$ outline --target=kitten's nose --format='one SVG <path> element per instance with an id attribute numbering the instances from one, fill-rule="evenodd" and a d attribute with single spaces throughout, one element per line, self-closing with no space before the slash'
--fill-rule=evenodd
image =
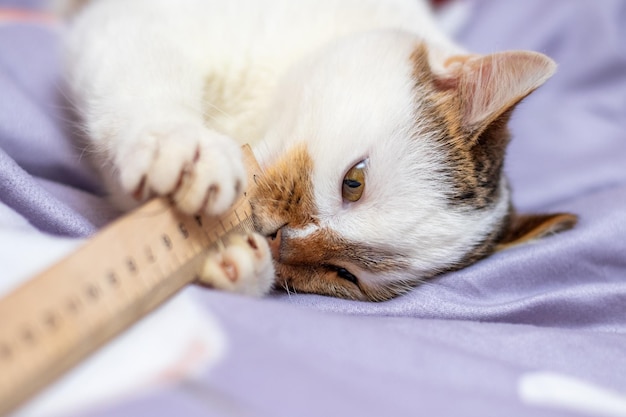
<path id="1" fill-rule="evenodd" d="M 271 250 L 272 256 L 275 260 L 278 260 L 280 256 L 280 249 L 282 232 L 282 228 L 280 228 L 273 234 L 267 237 L 268 242 Z"/>

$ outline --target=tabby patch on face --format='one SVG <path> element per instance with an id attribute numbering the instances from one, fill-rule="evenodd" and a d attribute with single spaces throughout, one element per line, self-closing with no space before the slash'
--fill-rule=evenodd
<path id="1" fill-rule="evenodd" d="M 391 298 L 411 288 L 415 282 L 394 282 L 390 284 L 384 280 L 360 280 L 358 276 L 362 273 L 383 275 L 405 270 L 408 266 L 401 253 L 384 248 L 379 248 L 346 240 L 319 220 L 316 206 L 313 200 L 313 186 L 311 180 L 312 162 L 305 145 L 300 144 L 288 151 L 258 178 L 255 191 L 251 197 L 255 227 L 268 238 L 273 253 L 278 285 L 290 292 L 315 293 L 360 300 L 380 301 Z"/>
<path id="2" fill-rule="evenodd" d="M 428 122 L 430 130 L 438 133 L 434 137 L 442 151 L 446 152 L 446 160 L 448 167 L 447 175 L 452 181 L 452 191 L 449 197 L 450 205 L 464 205 L 479 209 L 483 209 L 493 205 L 500 195 L 500 184 L 506 147 L 510 139 L 507 123 L 513 104 L 501 111 L 500 117 L 492 121 L 480 121 L 468 126 L 466 122 L 467 105 L 471 105 L 464 101 L 463 96 L 467 87 L 464 83 L 469 82 L 462 77 L 463 65 L 469 65 L 468 60 L 477 59 L 474 55 L 449 57 L 446 66 L 450 72 L 442 74 L 434 74 L 429 64 L 428 50 L 425 44 L 419 43 L 411 57 L 413 63 L 416 97 L 420 111 Z"/>
<path id="3" fill-rule="evenodd" d="M 281 158 L 268 168 L 265 171 L 261 177 L 255 178 L 256 184 L 255 192 L 251 196 L 251 202 L 253 206 L 253 216 L 257 230 L 267 236 L 277 232 L 281 227 L 288 225 L 292 228 L 304 229 L 308 226 L 318 226 L 315 216 L 317 212 L 313 199 L 313 188 L 311 178 L 313 162 L 304 144 L 298 144 L 288 151 L 282 154 Z"/>

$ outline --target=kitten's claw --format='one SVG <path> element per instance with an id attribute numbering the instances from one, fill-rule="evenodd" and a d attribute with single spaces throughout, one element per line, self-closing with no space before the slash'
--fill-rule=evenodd
<path id="1" fill-rule="evenodd" d="M 206 286 L 253 296 L 261 296 L 267 293 L 274 283 L 274 269 L 268 243 L 261 235 L 254 233 L 246 235 L 237 234 L 229 236 L 221 249 L 214 250 L 207 256 L 199 278 L 199 283 Z"/>
<path id="2" fill-rule="evenodd" d="M 137 200 L 144 200 L 153 195 L 170 196 L 181 211 L 190 214 L 202 212 L 213 215 L 223 213 L 238 197 L 245 179 L 245 172 L 239 147 L 232 139 L 204 127 L 191 124 L 168 126 L 151 126 L 139 130 L 134 139 L 128 141 L 129 145 L 121 147 L 116 163 L 119 170 L 119 179 L 123 190 Z"/>

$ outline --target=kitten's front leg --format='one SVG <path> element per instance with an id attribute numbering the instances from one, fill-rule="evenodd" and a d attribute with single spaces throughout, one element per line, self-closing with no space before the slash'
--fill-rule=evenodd
<path id="1" fill-rule="evenodd" d="M 262 296 L 270 290 L 274 282 L 274 269 L 269 244 L 262 236 L 256 233 L 245 235 L 234 234 L 228 237 L 222 246 L 212 251 L 206 258 L 200 277 L 200 284 L 213 288 L 236 292 L 247 295 L 256 296 Z"/>
<path id="2" fill-rule="evenodd" d="M 240 147 L 230 138 L 219 134 L 201 125 L 186 123 L 161 125 L 150 123 L 136 133 L 137 137 L 118 149 L 117 155 L 120 183 L 126 192 L 144 199 L 155 193 L 159 195 L 170 195 L 179 209 L 188 213 L 206 212 L 210 214 L 218 214 L 226 211 L 243 189 L 245 176 Z M 229 235 L 219 248 L 211 251 L 206 257 L 199 278 L 202 285 L 252 296 L 266 295 L 274 283 L 274 270 L 270 248 L 266 239 L 256 233 L 246 235 Z"/>
<path id="3" fill-rule="evenodd" d="M 154 195 L 170 196 L 179 209 L 190 214 L 205 212 L 209 214 L 220 214 L 228 208 L 243 189 L 245 177 L 240 148 L 232 139 L 209 129 L 199 122 L 189 120 L 184 122 L 148 122 L 127 133 L 130 137 L 122 139 L 112 159 L 123 192 L 140 200 L 144 200 Z"/>
<path id="4" fill-rule="evenodd" d="M 234 140 L 207 127 L 205 117 L 205 85 L 213 67 L 212 60 L 206 58 L 207 43 L 211 38 L 202 17 L 210 11 L 206 2 L 194 1 L 189 2 L 138 0 L 130 2 L 124 1 L 89 2 L 82 13 L 74 19 L 66 34 L 68 83 L 84 125 L 96 162 L 102 169 L 108 188 L 116 202 L 124 209 L 133 208 L 131 195 L 141 202 L 153 195 L 171 196 L 181 211 L 192 214 L 203 211 L 213 215 L 225 211 L 244 187 L 245 175 L 239 145 Z"/>
<path id="5" fill-rule="evenodd" d="M 121 208 L 129 209 L 136 205 L 132 199 L 142 201 L 154 195 L 171 197 L 178 208 L 189 214 L 201 213 L 218 214 L 225 212 L 245 187 L 245 172 L 239 142 L 208 128 L 205 119 L 206 83 L 215 66 L 206 54 L 213 36 L 204 18 L 211 10 L 211 3 L 202 1 L 166 1 L 138 0 L 120 1 L 89 2 L 81 15 L 77 16 L 66 35 L 68 82 L 88 135 L 90 149 L 114 199 Z M 234 238 L 223 251 L 214 253 L 208 258 L 203 276 L 205 281 L 216 287 L 258 295 L 267 292 L 273 280 L 273 269 L 267 244 L 258 234 L 243 240 Z"/>

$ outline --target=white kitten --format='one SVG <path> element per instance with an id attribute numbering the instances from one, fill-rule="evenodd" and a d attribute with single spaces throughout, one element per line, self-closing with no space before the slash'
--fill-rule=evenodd
<path id="1" fill-rule="evenodd" d="M 238 146 L 250 142 L 265 172 L 253 197 L 255 221 L 261 235 L 232 240 L 229 246 L 243 248 L 239 256 L 214 255 L 206 264 L 217 286 L 257 293 L 265 291 L 269 277 L 277 276 L 279 287 L 364 300 L 385 300 L 438 273 L 460 268 L 504 247 L 573 226 L 576 217 L 568 214 L 523 216 L 514 214 L 502 165 L 508 137 L 506 123 L 514 106 L 549 78 L 555 70 L 554 62 L 539 53 L 517 51 L 484 56 L 467 54 L 438 30 L 425 2 L 409 0 L 93 0 L 74 19 L 67 36 L 69 83 L 106 181 L 116 201 L 125 208 L 156 194 L 169 195 L 183 212 L 216 214 L 225 211 L 244 188 L 244 171 Z M 218 283 L 246 282 L 238 288 Z"/>

